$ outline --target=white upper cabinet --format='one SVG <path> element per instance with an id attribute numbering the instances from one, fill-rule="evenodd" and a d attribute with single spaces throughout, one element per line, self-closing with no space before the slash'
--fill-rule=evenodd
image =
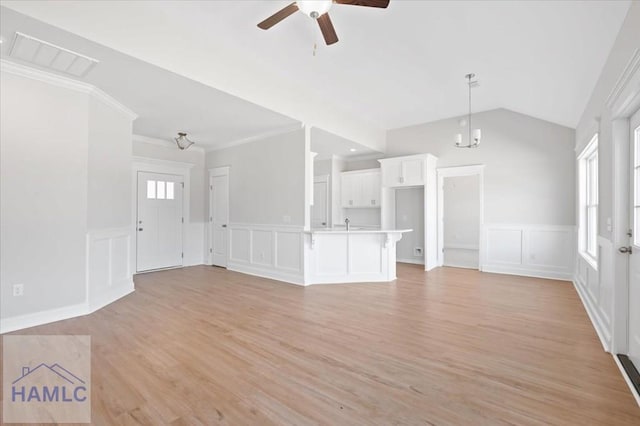
<path id="1" fill-rule="evenodd" d="M 380 169 L 368 169 L 349 172 L 343 172 L 341 175 L 341 204 L 343 208 L 380 208 L 381 178 Z"/>
<path id="2" fill-rule="evenodd" d="M 428 154 L 421 154 L 412 156 L 392 158 L 379 160 L 381 164 L 383 187 L 387 187 L 391 188 L 395 187 L 416 186 L 424 185 L 426 181 L 428 158 L 436 158 Z"/>

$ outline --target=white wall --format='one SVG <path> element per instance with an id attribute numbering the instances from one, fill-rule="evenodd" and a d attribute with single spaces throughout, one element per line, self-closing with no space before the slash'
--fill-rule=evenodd
<path id="1" fill-rule="evenodd" d="M 230 166 L 230 222 L 236 223 L 304 226 L 305 194 L 304 178 L 305 174 L 304 129 L 269 137 L 234 147 L 208 152 L 206 156 L 206 168 Z"/>
<path id="2" fill-rule="evenodd" d="M 88 85 L 12 63 L 3 60 L 0 87 L 1 110 L 0 163 L 1 186 L 0 190 L 1 262 L 0 283 L 0 333 L 89 313 L 134 290 L 130 266 L 130 213 L 131 209 L 129 175 L 132 113 L 102 92 Z M 24 284 L 24 296 L 12 296 L 13 284 Z"/>
<path id="3" fill-rule="evenodd" d="M 460 267 L 479 268 L 480 218 L 479 175 L 470 176 L 456 176 L 444 177 L 443 202 L 443 217 L 444 225 L 443 233 L 444 265 Z"/>
<path id="4" fill-rule="evenodd" d="M 89 135 L 87 172 L 88 176 L 88 198 L 87 225 L 89 230 L 127 227 L 131 224 L 131 153 L 132 123 L 130 118 L 102 102 L 92 97 L 89 101 Z"/>
<path id="5" fill-rule="evenodd" d="M 226 149 L 209 152 L 206 156 L 206 168 L 229 166 L 230 207 L 228 233 L 228 269 L 299 284 L 304 284 L 303 230 L 305 219 L 305 129 L 295 131 L 266 138 Z"/>
<path id="6" fill-rule="evenodd" d="M 598 133 L 599 179 L 599 206 L 598 269 L 595 268 L 578 254 L 575 281 L 576 287 L 606 349 L 611 349 L 615 342 L 613 336 L 617 326 L 626 322 L 626 314 L 617 309 L 626 304 L 628 295 L 625 290 L 621 290 L 626 284 L 626 278 L 615 279 L 622 262 L 622 275 L 626 272 L 624 257 L 616 251 L 620 245 L 626 245 L 627 239 L 625 235 L 627 224 L 622 223 L 609 229 L 608 222 L 614 220 L 614 176 L 616 169 L 616 161 L 626 161 L 627 158 L 614 159 L 614 149 L 613 145 L 614 133 L 612 112 L 607 102 L 616 97 L 616 90 L 622 90 L 619 86 L 634 65 L 631 60 L 640 61 L 640 3 L 633 2 L 577 127 L 575 141 L 576 155 L 580 153 L 595 133 Z M 618 344 L 625 339 L 618 338 Z M 619 347 L 612 350 L 623 350 Z"/>
<path id="7" fill-rule="evenodd" d="M 190 188 L 189 195 L 189 217 L 185 222 L 184 261 L 184 265 L 191 265 L 202 264 L 207 257 L 207 242 L 205 237 L 208 214 L 207 196 L 208 180 L 208 173 L 205 166 L 205 150 L 191 148 L 183 151 L 167 141 L 160 141 L 144 137 L 134 136 L 133 147 L 129 149 L 135 157 L 140 157 L 191 164 L 195 165 L 189 171 Z"/>
<path id="8" fill-rule="evenodd" d="M 421 186 L 417 188 L 400 188 L 395 190 L 396 212 L 396 229 L 412 229 L 413 232 L 403 234 L 402 238 L 396 245 L 396 253 L 398 262 L 404 262 L 424 264 L 424 254 L 425 250 L 424 241 L 424 190 Z M 418 247 L 422 249 L 422 254 L 418 255 L 414 255 L 414 248 Z"/>
<path id="9" fill-rule="evenodd" d="M 0 175 L 1 270 L 2 295 L 1 300 L 1 319 L 81 303 L 86 299 L 85 282 L 85 241 L 87 218 L 87 173 L 88 95 L 3 72 L 1 76 Z M 24 297 L 12 297 L 12 284 L 24 284 Z"/>
<path id="10" fill-rule="evenodd" d="M 454 135 L 460 131 L 459 117 L 388 131 L 387 157 L 407 154 L 430 153 L 438 157 L 438 167 L 445 167 L 480 164 L 486 164 L 484 179 L 485 223 L 509 223 L 563 225 L 575 225 L 574 205 L 574 131 L 569 128 L 503 109 L 474 114 L 473 125 L 482 129 L 483 139 L 479 149 L 462 149 L 454 147 Z"/>
<path id="11" fill-rule="evenodd" d="M 575 259 L 571 255 L 547 259 L 545 253 L 554 252 L 554 247 L 565 247 L 567 238 L 572 238 L 575 226 L 574 131 L 569 128 L 504 109 L 498 109 L 473 115 L 473 125 L 482 129 L 483 139 L 479 149 L 462 149 L 454 147 L 454 135 L 460 131 L 459 117 L 388 131 L 388 157 L 427 152 L 438 156 L 438 168 L 471 165 L 484 165 L 484 225 L 482 231 L 485 256 L 481 260 L 484 271 L 567 279 L 571 279 Z M 508 252 L 497 251 L 495 247 L 509 247 Z M 500 231 L 508 226 L 509 232 Z M 570 243 L 568 250 L 574 250 Z"/>

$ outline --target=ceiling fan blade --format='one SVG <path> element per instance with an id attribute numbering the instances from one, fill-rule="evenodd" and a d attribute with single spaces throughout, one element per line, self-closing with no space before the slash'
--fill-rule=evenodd
<path id="1" fill-rule="evenodd" d="M 387 8 L 389 4 L 389 0 L 333 0 L 334 3 L 341 4 L 359 6 L 363 6 L 381 8 Z"/>
<path id="2" fill-rule="evenodd" d="M 324 38 L 327 45 L 335 44 L 338 40 L 338 38 L 333 25 L 327 12 L 316 19 L 319 25 Z"/>
<path id="3" fill-rule="evenodd" d="M 270 28 L 286 18 L 292 14 L 299 10 L 295 2 L 294 2 L 279 11 L 263 21 L 258 24 L 259 28 L 266 30 Z"/>

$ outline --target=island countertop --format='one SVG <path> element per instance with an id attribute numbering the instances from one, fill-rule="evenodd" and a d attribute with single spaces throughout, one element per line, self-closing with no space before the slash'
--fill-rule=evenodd
<path id="1" fill-rule="evenodd" d="M 304 232 L 308 234 L 378 234 L 399 233 L 403 233 L 412 232 L 412 229 L 374 229 L 358 228 L 347 230 L 343 228 L 320 228 L 304 231 Z"/>

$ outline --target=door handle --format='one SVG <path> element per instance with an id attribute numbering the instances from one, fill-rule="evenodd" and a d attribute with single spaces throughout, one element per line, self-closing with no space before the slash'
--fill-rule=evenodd
<path id="1" fill-rule="evenodd" d="M 625 246 L 621 247 L 617 250 L 621 253 L 630 254 L 632 254 L 632 247 L 630 246 L 627 247 Z"/>
<path id="2" fill-rule="evenodd" d="M 143 231 L 143 228 L 138 228 L 138 231 Z"/>
<path id="3" fill-rule="evenodd" d="M 223 228 L 227 228 L 227 226 L 228 225 L 225 224 L 221 225 Z"/>

